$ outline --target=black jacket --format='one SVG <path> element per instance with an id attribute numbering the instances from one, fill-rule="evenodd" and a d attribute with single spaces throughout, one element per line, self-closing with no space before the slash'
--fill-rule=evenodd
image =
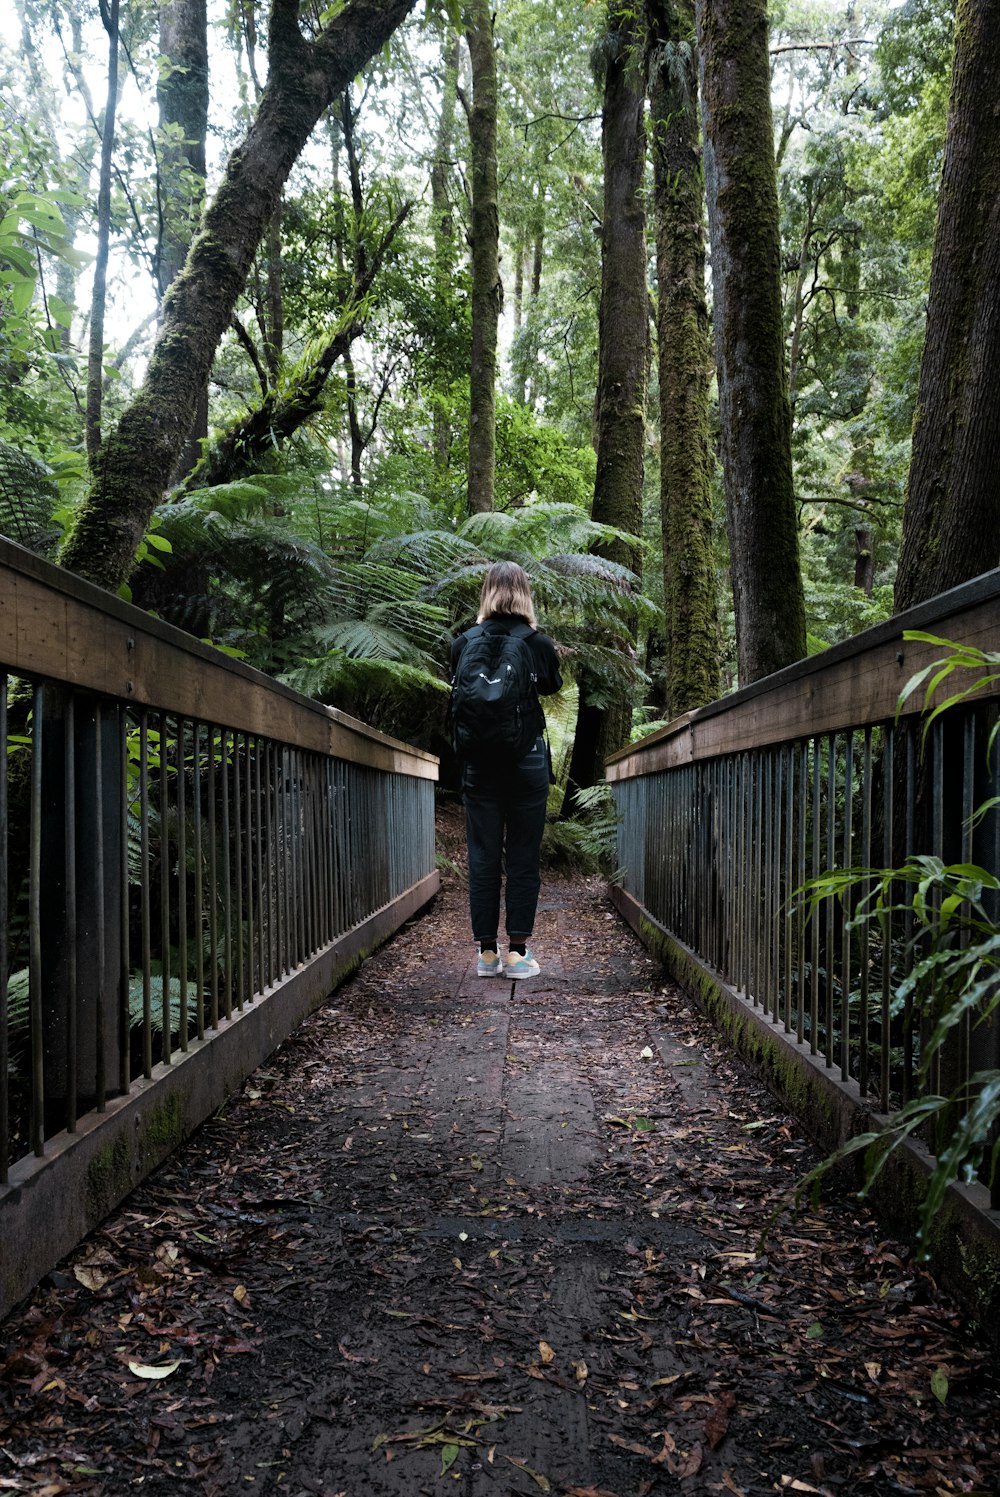
<path id="1" fill-rule="evenodd" d="M 539 695 L 548 695 L 557 692 L 563 684 L 555 648 L 550 638 L 537 630 L 527 641 L 536 663 L 537 689 Z M 519 616 L 496 616 L 484 620 L 482 627 L 492 633 L 506 632 L 511 624 L 526 622 Z M 450 659 L 451 671 L 453 676 L 467 636 L 463 633 L 452 642 Z"/>

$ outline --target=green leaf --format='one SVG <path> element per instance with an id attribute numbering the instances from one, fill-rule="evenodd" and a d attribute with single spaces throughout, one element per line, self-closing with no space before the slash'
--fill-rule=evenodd
<path id="1" fill-rule="evenodd" d="M 68 328 L 72 325 L 73 310 L 66 301 L 54 294 L 49 294 L 47 301 L 50 316 L 62 327 Z"/>
<path id="2" fill-rule="evenodd" d="M 442 1446 L 441 1457 L 441 1475 L 444 1476 L 455 1462 L 459 1454 L 461 1447 L 457 1444 L 449 1443 Z"/>
<path id="3" fill-rule="evenodd" d="M 815 1321 L 807 1329 L 805 1333 L 807 1339 L 815 1340 L 822 1339 L 824 1335 L 824 1329 L 821 1323 Z"/>
<path id="4" fill-rule="evenodd" d="M 949 1388 L 949 1380 L 944 1368 L 939 1366 L 934 1371 L 931 1377 L 931 1389 L 933 1394 L 942 1405 L 946 1404 Z"/>

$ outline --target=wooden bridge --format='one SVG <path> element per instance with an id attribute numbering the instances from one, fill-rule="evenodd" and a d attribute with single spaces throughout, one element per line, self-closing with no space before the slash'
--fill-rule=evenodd
<path id="1" fill-rule="evenodd" d="M 0 1310 L 2 1314 L 219 1107 L 358 963 L 438 892 L 434 837 L 436 760 L 308 700 L 8 543 L 0 543 L 0 909 L 10 910 L 0 946 Z M 897 718 L 898 692 L 936 649 L 902 637 L 915 629 L 988 650 L 1000 650 L 1000 575 L 994 573 L 676 723 L 607 766 L 621 818 L 616 906 L 658 958 L 826 1147 L 880 1122 L 921 1087 L 919 1026 L 892 999 L 912 950 L 912 921 L 852 921 L 831 897 L 808 923 L 791 892 L 830 868 L 891 864 L 915 853 L 1000 869 L 1000 815 L 970 816 L 992 793 L 985 747 L 996 713 L 994 688 L 940 717 L 924 741 L 917 696 Z M 951 1187 L 934 1246 L 939 1268 L 979 1322 L 997 1324 L 1000 1218 L 984 1164 L 982 1178 Z M 883 1202 L 897 1228 L 909 1231 L 940 1135 L 901 1149 Z M 941 1087 L 1000 1065 L 998 1027 L 963 1023 L 930 1080 Z"/>

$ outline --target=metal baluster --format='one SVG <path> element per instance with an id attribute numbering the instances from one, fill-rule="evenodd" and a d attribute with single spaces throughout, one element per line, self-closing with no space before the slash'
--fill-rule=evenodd
<path id="1" fill-rule="evenodd" d="M 139 788 L 140 837 L 141 952 L 142 960 L 142 1052 L 143 1074 L 148 1080 L 152 1073 L 151 916 L 149 802 L 149 719 L 147 711 L 143 708 L 139 722 L 140 749 Z"/>
<path id="2" fill-rule="evenodd" d="M 65 895 L 64 930 L 66 961 L 66 1111 L 65 1124 L 67 1132 L 75 1133 L 78 1111 L 79 996 L 78 989 L 78 923 L 76 834 L 77 828 L 75 694 L 69 691 L 66 697 L 63 716 L 64 742 L 64 849 Z M 102 818 L 98 817 L 97 826 L 102 826 Z M 4 909 L 0 918 L 7 917 Z"/>
<path id="3" fill-rule="evenodd" d="M 193 818 L 194 900 L 196 922 L 195 945 L 196 1027 L 197 1038 L 203 1041 L 205 1034 L 205 987 L 204 954 L 205 920 L 203 879 L 202 788 L 201 726 L 197 720 L 192 723 L 193 763 L 192 782 Z"/>
<path id="4" fill-rule="evenodd" d="M 95 1015 L 96 1071 L 96 1109 L 100 1114 L 106 1110 L 107 1086 L 105 1051 L 106 953 L 105 888 L 106 884 L 103 829 L 105 820 L 104 810 L 102 709 L 98 701 L 94 710 L 96 805 L 96 825 L 99 830 L 96 839 L 96 932 L 98 989 Z"/>
<path id="5" fill-rule="evenodd" d="M 208 878 L 209 920 L 208 924 L 209 946 L 209 1017 L 211 1028 L 217 1031 L 219 1027 L 219 1000 L 218 887 L 218 863 L 216 799 L 216 731 L 214 725 L 209 724 L 207 730 L 207 782 L 209 859 Z"/>
<path id="6" fill-rule="evenodd" d="M 858 1083 L 862 1096 L 867 1095 L 869 1090 L 869 1047 L 870 1043 L 869 988 L 870 955 L 870 905 L 871 879 L 866 877 L 860 887 L 865 917 L 859 937 L 860 975 L 860 1010 Z M 872 864 L 872 728 L 867 726 L 864 734 L 862 804 L 862 866 L 868 870 Z"/>
<path id="7" fill-rule="evenodd" d="M 850 919 L 852 912 L 852 901 L 849 891 L 845 896 L 842 906 L 841 995 L 841 1080 L 847 1080 L 849 1075 L 850 1047 L 850 1002 L 851 980 L 850 941 Z M 853 732 L 847 731 L 844 736 L 844 817 L 843 840 L 843 866 L 845 870 L 853 867 Z"/>
<path id="8" fill-rule="evenodd" d="M 826 937 L 825 946 L 826 982 L 825 987 L 823 1055 L 827 1066 L 832 1068 L 834 1053 L 834 993 L 835 969 L 835 899 L 831 896 L 826 899 Z M 825 867 L 826 871 L 832 871 L 836 864 L 836 735 L 830 734 L 828 741 L 827 797 L 827 837 Z"/>
<path id="9" fill-rule="evenodd" d="M 223 960 L 224 964 L 223 1001 L 224 1014 L 227 1021 L 231 1019 L 233 1010 L 233 934 L 232 930 L 233 908 L 230 790 L 230 770 L 238 777 L 238 748 L 236 734 L 232 737 L 232 752 L 230 748 L 230 737 L 227 729 L 221 728 L 220 733 L 221 831 L 222 870 Z M 238 782 L 235 792 L 238 798 Z"/>
<path id="10" fill-rule="evenodd" d="M 42 768 L 44 689 L 40 684 L 33 687 L 31 745 L 32 749 L 29 830 L 29 998 L 31 1066 L 32 1079 L 29 1140 L 33 1153 L 40 1158 L 44 1153 L 44 1079 L 43 1066 L 41 924 L 41 866 Z"/>
<path id="11" fill-rule="evenodd" d="M 232 773 L 234 857 L 235 875 L 232 879 L 235 908 L 236 1003 L 238 1011 L 242 1011 L 253 986 L 252 977 L 252 956 L 247 947 L 244 913 L 244 823 L 240 768 L 240 735 L 234 731 Z M 244 736 L 243 742 L 248 748 L 248 737 Z M 247 825 L 246 837 L 249 842 L 249 826 Z"/>
<path id="12" fill-rule="evenodd" d="M 811 932 L 811 979 L 810 1012 L 811 1019 L 810 1052 L 814 1055 L 819 1054 L 820 973 L 821 914 L 819 906 L 814 904 L 811 908 L 810 918 Z M 822 825 L 821 758 L 822 752 L 821 739 L 817 736 L 812 742 L 812 879 L 817 879 L 820 874 Z"/>
<path id="13" fill-rule="evenodd" d="M 161 714 L 159 720 L 160 742 L 160 923 L 161 979 L 162 1055 L 163 1063 L 170 1064 L 172 1059 L 171 1046 L 172 1027 L 170 1005 L 170 952 L 169 849 L 169 723 L 165 714 Z"/>
<path id="14" fill-rule="evenodd" d="M 187 724 L 180 716 L 177 720 L 177 760 L 176 783 L 178 880 L 177 885 L 178 923 L 179 1012 L 178 1035 L 181 1052 L 187 1052 L 189 1045 L 188 990 L 187 886 L 187 865 L 186 786 L 187 766 L 186 752 Z"/>
<path id="15" fill-rule="evenodd" d="M 9 1178 L 10 1131 L 8 1090 L 9 1058 L 9 1003 L 8 994 L 9 972 L 8 917 L 9 901 L 8 842 L 9 838 L 8 759 L 8 729 L 7 706 L 8 678 L 6 672 L 0 672 L 0 1184 L 6 1184 Z"/>

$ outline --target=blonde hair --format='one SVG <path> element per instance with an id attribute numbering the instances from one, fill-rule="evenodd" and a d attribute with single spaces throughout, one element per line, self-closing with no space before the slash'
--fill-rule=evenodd
<path id="1" fill-rule="evenodd" d="M 533 628 L 537 625 L 528 576 L 520 566 L 512 562 L 499 562 L 492 565 L 487 573 L 482 586 L 477 622 L 481 623 L 486 619 L 500 615 L 516 615 L 524 618 Z"/>

